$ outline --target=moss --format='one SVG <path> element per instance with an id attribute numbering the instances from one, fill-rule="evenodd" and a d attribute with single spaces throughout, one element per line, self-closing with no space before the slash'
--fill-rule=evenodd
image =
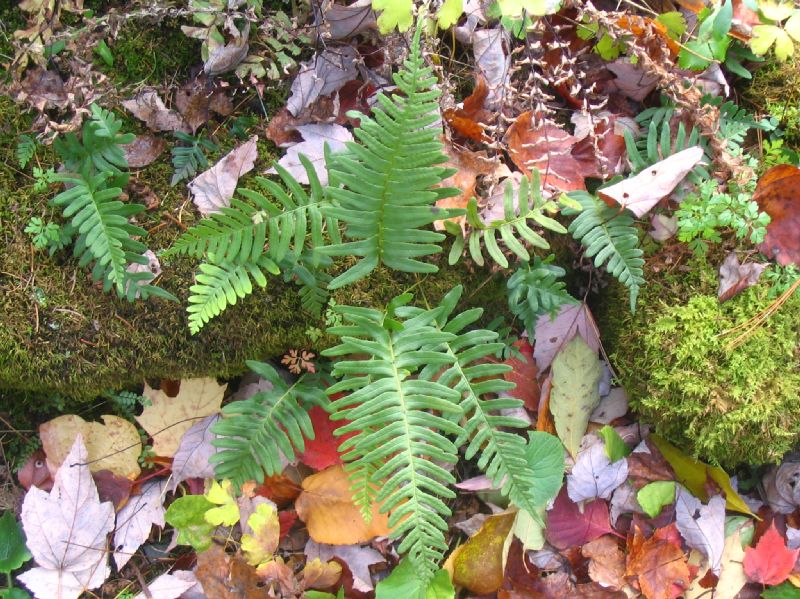
<path id="1" fill-rule="evenodd" d="M 780 121 L 780 126 L 784 129 L 787 145 L 796 150 L 800 149 L 800 61 L 796 58 L 785 63 L 781 63 L 772 59 L 754 72 L 753 80 L 743 91 L 743 98 L 756 113 L 772 115 Z"/>
<path id="2" fill-rule="evenodd" d="M 636 314 L 606 314 L 601 320 L 601 329 L 615 368 L 631 399 L 631 406 L 660 433 L 694 455 L 728 467 L 744 463 L 775 462 L 800 440 L 800 334 L 800 297 L 796 294 L 744 343 L 733 350 L 726 346 L 731 338 L 723 333 L 745 322 L 770 304 L 765 285 L 751 288 L 730 301 L 720 304 L 716 295 L 717 275 L 709 265 L 694 264 L 691 269 L 678 275 L 663 275 L 644 289 Z"/>

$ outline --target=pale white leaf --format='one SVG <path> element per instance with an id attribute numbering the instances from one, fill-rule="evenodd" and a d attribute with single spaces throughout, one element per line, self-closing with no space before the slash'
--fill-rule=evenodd
<path id="1" fill-rule="evenodd" d="M 119 571 L 127 563 L 134 553 L 148 538 L 153 524 L 163 527 L 165 523 L 164 516 L 163 495 L 167 479 L 158 479 L 146 482 L 143 486 L 140 493 L 130 498 L 118 513 L 116 529 L 114 536 L 114 559 Z"/>
<path id="2" fill-rule="evenodd" d="M 136 595 L 134 599 L 178 599 L 187 591 L 193 588 L 197 583 L 197 579 L 191 571 L 176 571 L 176 572 L 163 574 L 148 584 L 149 596 L 142 592 Z"/>
<path id="3" fill-rule="evenodd" d="M 298 116 L 302 110 L 310 105 L 320 97 L 328 95 L 340 89 L 345 83 L 356 78 L 357 74 L 356 60 L 358 56 L 357 51 L 351 45 L 334 48 L 329 48 L 316 55 L 308 61 L 301 63 L 300 69 L 291 86 L 291 94 L 285 106 L 293 116 Z"/>
<path id="4" fill-rule="evenodd" d="M 212 167 L 192 180 L 188 185 L 193 201 L 203 216 L 219 211 L 223 207 L 228 207 L 235 191 L 239 178 L 252 169 L 257 158 L 257 136 L 253 136 L 246 142 L 230 152 Z"/>
<path id="5" fill-rule="evenodd" d="M 552 364 L 553 360 L 562 347 L 574 337 L 579 334 L 593 351 L 599 351 L 600 345 L 599 330 L 588 307 L 584 303 L 576 305 L 567 305 L 562 307 L 554 320 L 546 316 L 540 317 L 537 321 L 534 333 L 534 355 L 539 373 L 543 372 Z"/>
<path id="6" fill-rule="evenodd" d="M 623 207 L 628 209 L 637 217 L 641 217 L 648 212 L 662 199 L 668 196 L 684 178 L 703 158 L 703 149 L 699 146 L 693 146 L 670 156 L 644 169 L 636 175 L 609 187 L 599 190 L 598 194 L 605 199 L 611 199 Z"/>
<path id="7" fill-rule="evenodd" d="M 676 523 L 678 529 L 689 547 L 696 549 L 706 556 L 713 572 L 719 576 L 725 541 L 724 529 L 725 525 L 725 511 L 726 501 L 723 496 L 717 495 L 711 498 L 706 506 L 701 501 L 683 487 L 679 485 L 675 503 Z"/>
<path id="8" fill-rule="evenodd" d="M 612 463 L 608 457 L 604 443 L 598 440 L 587 448 L 579 453 L 572 471 L 567 477 L 567 489 L 569 497 L 575 502 L 598 498 L 605 499 L 609 498 L 616 489 L 626 481 L 628 474 L 628 467 L 627 460 L 623 458 Z"/>
<path id="9" fill-rule="evenodd" d="M 211 428 L 220 418 L 219 414 L 212 414 L 192 426 L 182 437 L 178 448 L 173 457 L 172 472 L 166 489 L 173 492 L 180 483 L 190 478 L 210 478 L 214 476 L 214 467 L 209 461 L 210 457 L 220 451 L 211 442 L 217 437 L 211 432 Z"/>
<path id="10" fill-rule="evenodd" d="M 244 31 L 241 32 L 238 37 L 229 43 L 218 46 L 210 50 L 208 58 L 204 63 L 204 69 L 205 73 L 211 76 L 218 75 L 233 70 L 247 57 L 249 50 L 248 40 L 250 31 L 250 21 L 246 22 Z"/>
<path id="11" fill-rule="evenodd" d="M 353 141 L 352 133 L 343 126 L 336 124 L 309 124 L 295 127 L 297 131 L 302 137 L 303 141 L 288 148 L 286 154 L 277 162 L 290 173 L 302 184 L 309 184 L 308 175 L 300 160 L 300 154 L 305 155 L 311 162 L 322 185 L 326 185 L 329 180 L 324 158 L 324 147 L 326 142 L 333 152 L 344 150 L 346 142 Z M 267 171 L 268 174 L 276 174 L 276 170 L 272 168 Z"/>
<path id="12" fill-rule="evenodd" d="M 114 508 L 111 502 L 101 502 L 87 463 L 88 455 L 82 437 L 80 433 L 56 474 L 52 490 L 48 494 L 34 486 L 27 493 L 22 506 L 21 519 L 27 540 L 27 545 L 38 565 L 16 577 L 34 593 L 36 599 L 77 599 L 84 591 L 97 588 L 105 581 L 110 572 L 107 563 L 107 536 L 114 528 Z"/>
<path id="13" fill-rule="evenodd" d="M 621 387 L 614 387 L 606 395 L 602 397 L 600 403 L 591 414 L 590 418 L 590 422 L 604 424 L 608 424 L 614 420 L 623 416 L 628 412 L 628 398 L 625 389 Z"/>
<path id="14" fill-rule="evenodd" d="M 504 98 L 507 84 L 509 80 L 510 58 L 508 54 L 509 42 L 508 33 L 502 28 L 498 28 L 478 30 L 474 31 L 471 38 L 475 60 L 478 69 L 486 80 L 488 89 L 488 94 L 483 106 L 490 111 L 499 107 Z"/>
<path id="15" fill-rule="evenodd" d="M 661 214 L 655 214 L 651 216 L 651 224 L 652 228 L 648 233 L 655 241 L 663 242 L 672 237 L 677 233 L 678 227 L 678 219 L 674 216 L 668 216 Z"/>

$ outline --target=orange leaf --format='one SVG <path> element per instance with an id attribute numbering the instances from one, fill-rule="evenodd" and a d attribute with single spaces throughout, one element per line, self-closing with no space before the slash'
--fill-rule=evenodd
<path id="1" fill-rule="evenodd" d="M 746 575 L 752 581 L 767 585 L 778 585 L 785 581 L 791 573 L 797 560 L 800 549 L 789 550 L 782 535 L 778 532 L 773 521 L 769 528 L 759 540 L 756 547 L 746 547 L 743 564 Z"/>
<path id="2" fill-rule="evenodd" d="M 676 599 L 689 587 L 691 576 L 686 556 L 682 550 L 680 536 L 674 523 L 666 527 L 657 529 L 651 537 L 645 540 L 640 529 L 636 527 L 633 538 L 629 544 L 626 576 L 637 576 L 642 593 L 648 599 Z"/>
<path id="3" fill-rule="evenodd" d="M 790 165 L 782 164 L 771 168 L 760 178 L 753 197 L 761 209 L 773 219 L 768 226 L 765 240 L 758 249 L 784 266 L 791 264 L 800 265 L 800 169 Z"/>
<path id="4" fill-rule="evenodd" d="M 443 149 L 449 158 L 448 162 L 442 166 L 455 168 L 458 172 L 441 182 L 441 186 L 460 189 L 462 193 L 457 196 L 448 197 L 437 201 L 436 206 L 443 209 L 452 208 L 466 208 L 469 201 L 474 195 L 478 176 L 491 174 L 498 166 L 497 161 L 489 159 L 484 152 L 474 152 L 458 149 L 450 142 L 443 140 L 444 144 Z M 438 230 L 444 230 L 444 221 L 449 220 L 458 224 L 464 232 L 466 224 L 466 216 L 458 216 L 453 218 L 434 221 L 434 227 Z"/>
<path id="5" fill-rule="evenodd" d="M 466 98 L 463 103 L 463 108 L 453 108 L 443 111 L 443 118 L 453 131 L 462 136 L 477 142 L 488 142 L 492 140 L 484 133 L 485 123 L 491 116 L 491 112 L 482 109 L 488 94 L 488 87 L 486 81 L 483 77 L 477 76 L 475 87 L 471 95 Z"/>
<path id="6" fill-rule="evenodd" d="M 311 538 L 317 542 L 336 545 L 349 545 L 368 541 L 377 536 L 385 536 L 389 534 L 388 515 L 379 513 L 379 505 L 373 505 L 371 523 L 365 522 L 358 508 L 353 502 L 348 475 L 342 466 L 333 466 L 308 477 L 302 483 L 303 491 L 297 499 L 295 505 L 298 515 L 306 524 Z"/>

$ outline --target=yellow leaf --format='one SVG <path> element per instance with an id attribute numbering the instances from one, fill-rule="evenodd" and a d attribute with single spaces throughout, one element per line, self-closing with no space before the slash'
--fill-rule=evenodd
<path id="1" fill-rule="evenodd" d="M 250 565 L 256 566 L 271 559 L 278 547 L 280 531 L 278 516 L 275 507 L 267 503 L 257 505 L 256 511 L 247 519 L 247 524 L 253 531 L 253 535 L 247 534 L 243 535 L 241 541 L 241 549 Z"/>
<path id="2" fill-rule="evenodd" d="M 458 20 L 463 13 L 463 0 L 444 0 L 444 1 L 437 15 L 439 28 L 447 29 L 458 21 Z"/>
<path id="3" fill-rule="evenodd" d="M 794 51 L 794 43 L 791 37 L 783 30 L 779 29 L 776 36 L 775 47 L 775 54 L 779 61 L 785 61 L 793 55 Z"/>
<path id="4" fill-rule="evenodd" d="M 141 415 L 136 418 L 139 423 L 153 438 L 153 449 L 156 455 L 164 457 L 172 457 L 176 451 L 185 432 L 201 419 L 212 414 L 219 412 L 223 395 L 227 385 L 219 385 L 215 379 L 207 378 L 182 380 L 178 394 L 175 398 L 168 397 L 162 390 L 154 390 L 146 384 L 142 394 L 150 400 L 151 405 L 145 407 Z"/>
<path id="5" fill-rule="evenodd" d="M 231 526 L 240 520 L 240 515 L 239 508 L 232 492 L 232 483 L 228 480 L 224 480 L 221 485 L 216 481 L 212 481 L 211 487 L 205 496 L 210 502 L 220 506 L 216 508 L 212 508 L 207 511 L 204 516 L 206 522 L 218 526 L 222 525 L 227 526 Z"/>
<path id="6" fill-rule="evenodd" d="M 76 415 L 63 415 L 42 424 L 39 428 L 41 441 L 47 458 L 47 465 L 51 472 L 55 472 L 69 452 L 78 434 L 82 434 L 87 451 L 90 471 L 108 470 L 119 476 L 134 479 L 142 472 L 137 461 L 141 451 L 141 441 L 135 426 L 125 419 L 110 415 L 101 416 L 104 423 L 88 422 Z"/>
<path id="7" fill-rule="evenodd" d="M 727 509 L 750 515 L 755 516 L 747 505 L 731 486 L 728 474 L 720 468 L 710 466 L 686 455 L 670 443 L 657 435 L 651 435 L 649 438 L 661 452 L 672 467 L 676 474 L 677 481 L 684 485 L 691 493 L 706 503 L 709 498 L 706 492 L 706 482 L 709 477 L 725 492 Z"/>
<path id="8" fill-rule="evenodd" d="M 319 558 L 315 558 L 314 560 L 307 562 L 303 570 L 303 587 L 306 589 L 326 589 L 332 587 L 338 582 L 341 575 L 342 569 L 340 565 L 333 561 L 323 563 Z"/>
<path id="9" fill-rule="evenodd" d="M 503 551 L 505 541 L 511 531 L 517 515 L 512 511 L 487 518 L 479 531 L 453 553 L 451 567 L 453 584 L 465 587 L 474 594 L 481 595 L 493 593 L 499 589 L 503 581 Z"/>
<path id="10" fill-rule="evenodd" d="M 795 10 L 791 18 L 784 24 L 784 29 L 795 41 L 800 42 L 800 10 Z"/>
<path id="11" fill-rule="evenodd" d="M 402 32 L 408 30 L 411 26 L 413 22 L 413 4 L 412 0 L 372 0 L 372 9 L 380 13 L 378 17 L 377 22 L 380 32 L 384 34 L 391 32 L 395 28 Z"/>
<path id="12" fill-rule="evenodd" d="M 757 55 L 761 56 L 767 53 L 769 49 L 775 41 L 779 28 L 772 25 L 758 25 L 753 27 L 752 36 L 749 43 L 752 51 Z"/>
<path id="13" fill-rule="evenodd" d="M 789 2 L 773 0 L 760 0 L 758 3 L 758 7 L 762 14 L 768 19 L 775 21 L 782 21 L 790 16 L 793 11 L 793 3 Z"/>
<path id="14" fill-rule="evenodd" d="M 342 466 L 332 466 L 303 480 L 302 485 L 304 490 L 296 500 L 295 507 L 299 517 L 306 523 L 310 537 L 316 542 L 337 545 L 349 545 L 368 541 L 377 536 L 389 535 L 388 515 L 379 513 L 379 505 L 373 505 L 371 522 L 365 522 L 358 508 L 353 502 L 349 478 Z"/>

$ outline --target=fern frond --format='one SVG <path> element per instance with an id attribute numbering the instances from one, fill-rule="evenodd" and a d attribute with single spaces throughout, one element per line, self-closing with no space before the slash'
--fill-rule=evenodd
<path id="1" fill-rule="evenodd" d="M 458 194 L 457 190 L 435 187 L 454 172 L 439 165 L 448 160 L 442 152 L 439 129 L 431 126 L 439 119 L 436 99 L 440 92 L 434 88 L 436 81 L 430 68 L 424 65 L 419 42 L 420 28 L 415 35 L 410 54 L 401 71 L 394 75 L 394 79 L 401 93 L 389 97 L 379 94 L 371 117 L 359 113 L 360 126 L 353 132 L 360 143 L 348 142 L 346 152 L 337 154 L 328 165 L 331 178 L 343 186 L 329 185 L 327 190 L 334 203 L 324 209 L 325 214 L 344 222 L 347 241 L 320 248 L 325 254 L 332 256 L 354 255 L 362 258 L 358 263 L 332 281 L 329 288 L 336 289 L 365 277 L 381 264 L 404 272 L 432 273 L 438 270 L 436 266 L 417 259 L 442 251 L 439 244 L 444 238 L 443 234 L 422 228 L 437 220 L 464 213 L 459 210 L 442 210 L 435 207 L 436 200 Z"/>
<path id="2" fill-rule="evenodd" d="M 485 265 L 481 247 L 485 246 L 491 258 L 503 268 L 508 268 L 508 262 L 499 245 L 499 240 L 521 260 L 528 261 L 530 256 L 523 242 L 542 249 L 549 249 L 549 243 L 528 225 L 532 222 L 556 233 L 566 233 L 567 229 L 554 219 L 546 216 L 545 212 L 558 212 L 558 205 L 552 201 L 545 201 L 541 195 L 538 171 L 534 169 L 531 179 L 523 177 L 520 183 L 516 202 L 512 183 L 508 180 L 503 193 L 504 219 L 485 224 L 478 213 L 477 202 L 473 197 L 470 201 L 467 210 L 467 221 L 472 229 L 469 234 L 467 243 L 470 256 L 478 265 Z M 451 264 L 456 263 L 463 252 L 466 241 L 458 228 L 456 239 L 451 249 L 449 260 Z"/>
<path id="3" fill-rule="evenodd" d="M 539 257 L 535 257 L 533 264 L 521 264 L 507 282 L 509 307 L 512 313 L 523 321 L 526 330 L 530 332 L 534 331 L 538 317 L 548 312 L 553 318 L 560 307 L 566 304 L 576 304 L 577 300 L 566 291 L 564 282 L 557 280 L 567 274 L 564 269 L 549 263 L 553 255 L 543 262 Z"/>
<path id="4" fill-rule="evenodd" d="M 271 365 L 255 361 L 247 361 L 249 369 L 273 384 L 272 390 L 259 392 L 247 399 L 228 403 L 222 410 L 223 418 L 211 427 L 217 438 L 211 442 L 221 450 L 208 459 L 214 464 L 216 476 L 223 479 L 230 479 L 238 488 L 249 479 L 261 483 L 265 475 L 272 476 L 282 473 L 281 453 L 289 462 L 296 460 L 296 452 L 303 452 L 305 447 L 304 438 L 314 440 L 314 429 L 307 411 L 314 405 L 324 406 L 327 402 L 322 387 L 301 377 L 291 385 L 286 383 Z"/>
<path id="5" fill-rule="evenodd" d="M 54 143 L 55 148 L 64 161 L 68 171 L 75 172 L 80 171 L 88 162 L 98 172 L 109 171 L 120 176 L 128 166 L 124 151 L 121 146 L 130 143 L 136 138 L 133 133 L 121 134 L 122 121 L 115 116 L 113 112 L 101 108 L 95 104 L 91 104 L 91 117 L 84 125 L 82 129 L 82 141 L 79 141 L 76 135 L 70 132 L 62 138 L 57 138 Z"/>
<path id="6" fill-rule="evenodd" d="M 678 124 L 677 132 L 673 135 L 668 117 L 657 125 L 655 118 L 649 122 L 648 135 L 636 142 L 630 130 L 626 128 L 623 133 L 630 162 L 632 166 L 633 173 L 637 173 L 668 157 L 673 154 L 694 146 L 699 145 L 703 148 L 705 155 L 709 157 L 708 141 L 700 135 L 699 129 L 692 127 L 687 135 L 683 122 Z M 688 180 L 696 184 L 711 177 L 706 168 L 698 164 L 687 176 Z"/>
<path id="7" fill-rule="evenodd" d="M 447 367 L 454 359 L 442 352 L 425 349 L 456 339 L 454 334 L 440 331 L 432 324 L 438 311 L 427 311 L 401 322 L 382 311 L 338 305 L 335 309 L 343 318 L 345 324 L 328 329 L 329 333 L 340 337 L 342 343 L 322 353 L 331 357 L 365 353 L 369 358 L 342 360 L 334 364 L 333 375 L 341 380 L 328 389 L 329 395 L 342 391 L 349 393 L 331 404 L 334 419 L 349 419 L 350 423 L 337 429 L 337 434 L 356 432 L 340 446 L 345 462 L 355 462 L 358 469 L 370 463 L 375 469 L 371 480 L 381 482 L 375 498 L 382 512 L 388 512 L 393 537 L 402 539 L 398 551 L 408 553 L 420 579 L 425 583 L 430 581 L 447 546 L 444 535 L 450 510 L 442 499 L 456 496 L 448 486 L 455 482 L 452 474 L 436 462 L 453 463 L 457 461 L 456 447 L 443 433 L 459 435 L 462 428 L 439 414 L 460 413 L 459 392 L 436 381 L 411 377 L 428 365 Z"/>
<path id="8" fill-rule="evenodd" d="M 549 499 L 537 495 L 534 472 L 526 460 L 526 439 L 522 436 L 502 429 L 506 428 L 527 429 L 530 425 L 522 419 L 502 414 L 503 410 L 514 410 L 522 407 L 524 402 L 512 397 L 498 395 L 515 388 L 514 383 L 504 380 L 503 374 L 513 369 L 508 365 L 485 360 L 503 348 L 496 332 L 481 328 L 469 329 L 481 316 L 483 311 L 480 307 L 452 316 L 464 288 L 458 285 L 444 297 L 439 306 L 434 324 L 440 332 L 453 334 L 453 338 L 428 349 L 441 351 L 451 359 L 452 363 L 445 367 L 429 365 L 420 372 L 420 379 L 431 380 L 438 376 L 438 382 L 457 390 L 461 397 L 461 405 L 466 421 L 462 432 L 456 442 L 459 446 L 468 441 L 464 458 L 471 459 L 480 452 L 478 466 L 507 497 L 538 521 L 539 513 Z M 420 309 L 399 309 L 398 314 L 418 315 Z"/>
<path id="9" fill-rule="evenodd" d="M 282 261 L 280 265 L 284 273 L 285 280 L 294 280 L 300 287 L 299 293 L 303 310 L 317 318 L 321 318 L 323 309 L 327 303 L 330 295 L 328 285 L 332 279 L 332 276 L 320 268 L 314 267 L 312 258 L 308 257 L 308 252 L 304 252 L 298 260 L 291 263 L 287 268 Z M 322 266 L 329 266 L 328 262 Z"/>
<path id="10" fill-rule="evenodd" d="M 208 168 L 208 161 L 203 150 L 216 151 L 217 147 L 212 141 L 204 139 L 202 136 L 195 137 L 179 131 L 174 133 L 178 140 L 187 144 L 175 146 L 171 149 L 172 160 L 174 172 L 170 182 L 170 186 L 174 186 L 182 180 L 192 178 L 199 170 Z"/>
<path id="11" fill-rule="evenodd" d="M 19 167 L 23 170 L 33 157 L 35 155 L 37 142 L 33 137 L 24 134 L 19 136 L 16 151 L 16 155 Z"/>
<path id="12" fill-rule="evenodd" d="M 204 325 L 231 305 L 253 292 L 253 281 L 262 288 L 266 286 L 267 280 L 264 274 L 264 270 L 273 274 L 279 274 L 280 270 L 274 262 L 263 254 L 258 260 L 241 264 L 215 263 L 214 257 L 210 256 L 211 261 L 199 265 L 199 272 L 195 277 L 196 283 L 190 287 L 191 294 L 188 300 L 190 305 L 186 308 L 189 315 L 188 321 L 191 334 L 196 334 Z"/>
<path id="13" fill-rule="evenodd" d="M 582 191 L 574 191 L 567 195 L 581 204 L 583 210 L 569 226 L 569 233 L 584 246 L 586 256 L 593 258 L 596 267 L 605 266 L 609 273 L 630 289 L 630 309 L 634 312 L 640 287 L 644 284 L 643 269 L 644 262 L 632 218 L 628 212 L 609 207 L 589 193 Z"/>
<path id="14" fill-rule="evenodd" d="M 243 263 L 258 260 L 268 244 L 270 259 L 280 263 L 290 252 L 296 260 L 305 246 L 306 237 L 310 234 L 312 246 L 323 246 L 323 230 L 326 224 L 329 230 L 337 229 L 337 224 L 331 219 L 324 219 L 320 205 L 326 200 L 312 163 L 302 154 L 300 158 L 308 174 L 310 185 L 310 193 L 306 192 L 293 176 L 280 165 L 275 166 L 289 193 L 276 182 L 260 177 L 256 178 L 257 183 L 270 194 L 270 198 L 257 191 L 246 189 L 237 190 L 246 201 L 233 198 L 230 207 L 222 207 L 218 213 L 213 213 L 185 232 L 165 254 L 170 255 L 182 254 L 200 258 L 206 254 L 214 254 L 219 262 Z"/>
<path id="15" fill-rule="evenodd" d="M 53 204 L 63 208 L 63 216 L 68 219 L 78 235 L 73 254 L 80 257 L 79 264 L 84 267 L 93 262 L 92 276 L 95 281 L 103 280 L 105 292 L 114 286 L 121 297 L 126 295 L 126 283 L 130 276 L 126 269 L 130 262 L 141 263 L 146 247 L 132 237 L 147 235 L 145 230 L 128 222 L 128 218 L 145 210 L 142 205 L 118 201 L 122 191 L 119 187 L 107 187 L 112 175 L 107 170 L 91 176 L 87 165 L 81 175 L 63 174 L 55 176 L 56 180 L 72 185 L 52 199 Z"/>

